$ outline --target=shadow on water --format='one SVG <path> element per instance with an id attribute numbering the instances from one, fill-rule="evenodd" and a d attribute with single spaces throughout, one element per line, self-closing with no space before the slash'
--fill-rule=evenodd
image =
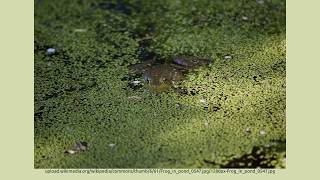
<path id="1" fill-rule="evenodd" d="M 107 2 L 96 3 L 98 4 L 93 4 L 93 7 L 104 10 L 109 10 L 118 13 L 123 13 L 130 16 L 132 13 L 132 9 L 135 8 L 131 6 L 123 1 L 113 2 L 105 1 Z"/>
<path id="2" fill-rule="evenodd" d="M 285 158 L 285 154 L 284 157 L 279 157 L 279 153 L 285 153 L 286 149 L 286 141 L 275 141 L 263 146 L 255 146 L 252 150 L 250 154 L 245 154 L 242 156 L 238 158 L 231 159 L 227 164 L 219 166 L 222 168 L 279 168 L 279 166 L 284 166 L 282 168 L 286 167 L 284 162 L 278 162 L 283 160 L 280 158 Z M 215 162 L 208 160 L 204 160 L 205 164 L 217 165 Z"/>

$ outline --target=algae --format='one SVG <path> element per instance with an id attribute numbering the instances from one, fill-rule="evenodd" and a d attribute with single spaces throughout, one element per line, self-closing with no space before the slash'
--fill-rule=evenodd
<path id="1" fill-rule="evenodd" d="M 104 1 L 100 0 L 62 0 L 56 1 L 40 0 L 35 2 L 34 23 L 34 148 L 34 168 L 203 168 L 207 167 L 220 168 L 244 166 L 251 167 L 245 161 L 262 147 L 260 167 L 284 168 L 285 148 L 262 148 L 273 142 L 285 142 L 286 136 L 286 74 L 285 0 L 266 0 L 262 3 L 244 0 L 217 1 L 203 0 L 193 1 L 165 0 L 161 1 L 133 0 Z M 215 61 L 211 65 L 198 68 L 188 74 L 178 85 L 187 91 L 182 95 L 171 90 L 159 94 L 148 91 L 136 91 L 128 86 L 130 79 L 126 78 L 130 73 L 128 66 L 140 63 L 145 58 L 153 57 L 155 53 L 161 59 L 184 55 L 196 57 L 207 57 Z M 74 146 L 76 142 L 87 142 L 90 146 L 89 150 L 69 156 L 64 153 L 66 149 Z M 52 55 L 45 52 L 50 48 L 57 50 Z M 225 56 L 233 57 L 226 61 Z"/>

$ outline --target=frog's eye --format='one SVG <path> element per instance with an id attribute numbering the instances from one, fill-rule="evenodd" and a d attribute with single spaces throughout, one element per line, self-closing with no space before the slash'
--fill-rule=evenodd
<path id="1" fill-rule="evenodd" d="M 193 63 L 197 63 L 199 61 L 195 59 L 192 60 Z"/>

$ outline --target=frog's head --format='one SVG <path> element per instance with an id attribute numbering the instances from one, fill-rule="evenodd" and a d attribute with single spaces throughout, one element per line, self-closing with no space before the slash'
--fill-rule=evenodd
<path id="1" fill-rule="evenodd" d="M 143 73 L 143 78 L 146 84 L 145 85 L 146 87 L 154 92 L 158 93 L 166 91 L 169 89 L 170 89 L 171 85 L 172 84 L 168 83 L 165 77 L 152 76 L 149 74 L 145 73 L 144 75 Z"/>
<path id="2" fill-rule="evenodd" d="M 157 74 L 153 74 L 149 72 L 150 73 L 146 72 L 148 73 L 143 73 L 143 79 L 146 84 L 153 86 L 159 86 L 160 84 L 167 83 L 167 79 L 163 76 Z"/>

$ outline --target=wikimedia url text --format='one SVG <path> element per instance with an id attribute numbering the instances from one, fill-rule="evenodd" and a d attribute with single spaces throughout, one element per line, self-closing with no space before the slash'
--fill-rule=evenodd
<path id="1" fill-rule="evenodd" d="M 275 174 L 277 170 L 273 169 L 47 169 L 46 168 L 45 173 L 50 174 Z"/>

